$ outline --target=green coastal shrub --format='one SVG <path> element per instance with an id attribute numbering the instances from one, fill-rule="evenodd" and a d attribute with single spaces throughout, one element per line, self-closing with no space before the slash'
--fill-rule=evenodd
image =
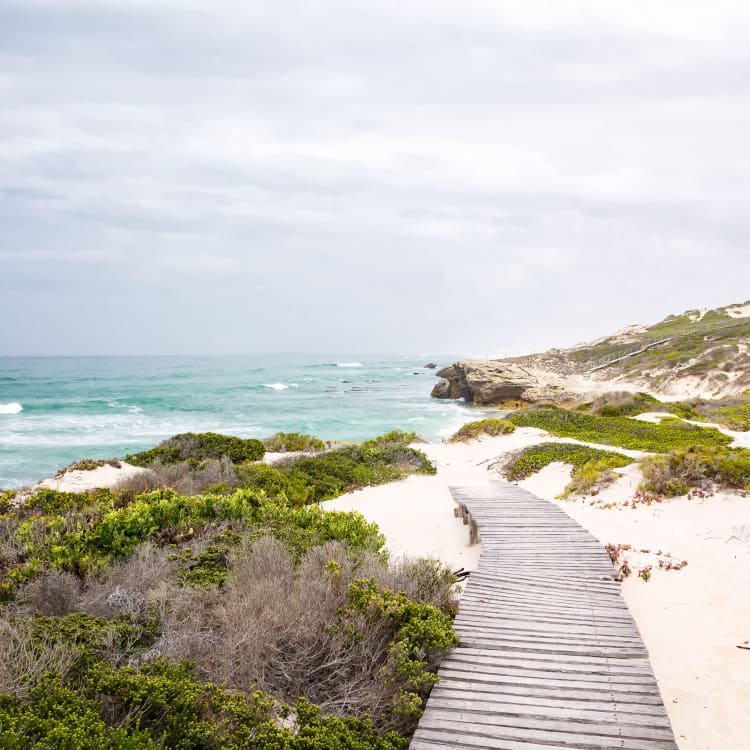
<path id="1" fill-rule="evenodd" d="M 682 450 L 675 450 L 666 455 L 647 457 L 640 462 L 644 478 L 643 486 L 645 490 L 669 497 L 686 494 L 692 487 L 701 487 L 708 481 L 728 488 L 750 490 L 750 450 L 695 446 Z"/>
<path id="2" fill-rule="evenodd" d="M 557 436 L 574 438 L 579 440 L 637 450 L 661 453 L 694 445 L 715 446 L 725 446 L 732 442 L 732 438 L 712 428 L 698 426 L 683 422 L 669 422 L 656 425 L 621 416 L 602 417 L 577 411 L 572 411 L 549 405 L 512 413 L 508 418 L 515 425 L 542 429 Z"/>
<path id="3" fill-rule="evenodd" d="M 394 431 L 357 445 L 350 445 L 312 456 L 291 456 L 270 466 L 253 461 L 231 462 L 229 457 L 202 459 L 173 460 L 162 452 L 178 450 L 172 446 L 160 446 L 138 455 L 137 461 L 149 464 L 148 472 L 124 480 L 117 486 L 122 495 L 132 499 L 136 493 L 166 487 L 174 488 L 181 494 L 193 496 L 209 492 L 227 494 L 238 488 L 262 491 L 265 495 L 298 505 L 334 498 L 352 490 L 399 480 L 411 473 L 434 474 L 436 470 L 424 454 L 409 445 L 419 438 L 415 433 Z"/>
<path id="4" fill-rule="evenodd" d="M 449 442 L 465 442 L 473 439 L 477 439 L 485 435 L 490 436 L 494 436 L 512 433 L 515 429 L 515 425 L 507 420 L 495 418 L 489 418 L 481 420 L 474 421 L 464 424 L 449 440 Z"/>
<path id="5" fill-rule="evenodd" d="M 750 393 L 747 392 L 739 395 L 728 396 L 717 400 L 697 400 L 693 402 L 695 409 L 699 412 L 701 420 L 717 423 L 732 430 L 741 431 L 750 431 Z"/>
<path id="6" fill-rule="evenodd" d="M 402 479 L 411 473 L 424 474 L 436 474 L 436 469 L 423 453 L 408 446 L 412 435 L 398 432 L 383 436 L 357 445 L 347 446 L 313 457 L 304 457 L 274 464 L 276 468 L 291 481 L 312 488 L 311 501 L 317 502 L 333 498 L 350 491 L 368 486 L 378 485 Z"/>
<path id="7" fill-rule="evenodd" d="M 140 496 L 125 507 L 118 507 L 116 494 L 108 492 L 83 494 L 79 497 L 84 510 L 68 508 L 75 493 L 57 493 L 52 501 L 48 495 L 46 503 L 66 507 L 49 514 L 34 514 L 27 518 L 11 512 L 0 517 L 0 602 L 12 599 L 18 586 L 49 569 L 61 569 L 81 577 L 129 555 L 145 541 L 152 539 L 164 544 L 173 542 L 213 523 L 236 521 L 253 528 L 256 535 L 271 533 L 297 552 L 331 539 L 342 539 L 353 546 L 379 552 L 385 541 L 376 526 L 369 523 L 358 513 L 326 512 L 314 506 L 295 507 L 266 498 L 262 491 L 240 490 L 231 495 L 182 496 L 172 490 L 159 490 Z M 92 510 L 92 497 L 97 498 L 98 505 Z"/>
<path id="8" fill-rule="evenodd" d="M 325 443 L 318 438 L 308 435 L 302 434 L 295 432 L 278 432 L 263 441 L 266 451 L 271 452 L 320 452 L 326 449 Z"/>
<path id="9" fill-rule="evenodd" d="M 396 444 L 406 446 L 416 442 L 424 442 L 415 431 L 393 430 L 366 442 L 376 444 Z"/>
<path id="10" fill-rule="evenodd" d="M 577 468 L 595 461 L 605 461 L 611 464 L 610 468 L 620 467 L 633 463 L 634 459 L 621 454 L 572 443 L 547 443 L 534 444 L 514 454 L 504 468 L 507 478 L 512 481 L 518 481 L 528 477 L 554 462 L 562 462 Z"/>
<path id="11" fill-rule="evenodd" d="M 39 737 L 52 742 L 54 723 L 70 731 L 80 720 L 81 699 L 110 727 L 147 732 L 139 741 L 166 741 L 168 746 L 211 736 L 210 748 L 228 726 L 227 747 L 247 747 L 241 728 L 251 729 L 254 741 L 259 730 L 244 711 L 262 693 L 254 692 L 259 685 L 273 710 L 268 730 L 288 711 L 306 729 L 293 735 L 348 742 L 350 747 L 399 747 L 416 725 L 442 656 L 455 642 L 448 597 L 454 577 L 442 566 L 422 560 L 390 566 L 382 557 L 329 542 L 311 547 L 294 566 L 281 545 L 267 538 L 247 546 L 225 532 L 213 538 L 229 542 L 230 580 L 218 590 L 209 579 L 189 583 L 209 584 L 206 591 L 153 579 L 161 604 L 153 608 L 154 620 L 120 616 L 109 620 L 81 611 L 62 617 L 22 617 L 31 626 L 23 653 L 34 647 L 69 650 L 73 660 L 62 661 L 61 680 L 43 676 L 49 669 L 24 670 L 30 682 L 0 699 L 0 728 L 13 726 L 23 738 L 27 723 L 45 730 Z M 232 685 L 230 694 L 242 709 L 239 729 L 219 705 L 205 701 L 214 680 Z M 24 699 L 42 683 L 46 696 L 55 694 L 60 710 L 47 713 L 50 702 L 35 704 Z M 129 581 L 128 590 L 118 584 L 112 594 L 122 598 L 131 595 L 137 563 L 132 572 L 109 582 Z M 326 704 L 328 712 L 345 714 L 344 719 L 325 716 L 309 702 L 311 693 Z M 196 710 L 211 726 L 197 726 L 192 700 L 202 695 Z M 83 590 L 78 605 L 99 601 Z M 200 555 L 179 555 L 178 565 L 199 559 Z M 7 651 L 0 616 L 0 656 Z M 144 665 L 140 670 L 115 667 L 130 662 Z M 0 661 L 0 687 L 5 684 Z M 166 661 L 151 662 L 159 653 Z M 341 520 L 345 514 L 325 514 Z"/>
<path id="12" fill-rule="evenodd" d="M 633 459 L 621 454 L 581 445 L 566 443 L 542 443 L 527 447 L 513 456 L 504 468 L 507 478 L 512 481 L 521 480 L 539 471 L 553 462 L 562 462 L 572 466 L 571 481 L 565 489 L 563 498 L 573 494 L 586 494 L 605 485 L 616 477 L 611 470 L 633 463 Z"/>
<path id="13" fill-rule="evenodd" d="M 157 461 L 167 464 L 178 463 L 182 461 L 200 462 L 209 459 L 218 459 L 227 456 L 233 464 L 263 459 L 265 449 L 261 441 L 254 439 L 247 439 L 210 432 L 205 433 L 183 433 L 164 440 L 157 446 L 148 450 L 126 456 L 125 461 L 137 466 L 147 467 Z"/>
<path id="14" fill-rule="evenodd" d="M 391 621 L 395 630 L 388 652 L 388 661 L 383 669 L 386 682 L 396 686 L 390 708 L 392 722 L 401 729 L 412 728 L 423 712 L 424 702 L 433 686 L 438 682 L 437 669 L 441 659 L 449 649 L 458 642 L 450 617 L 432 605 L 411 600 L 402 592 L 395 592 L 379 586 L 373 578 L 356 580 L 349 588 L 348 597 L 351 609 L 366 616 L 368 622 L 373 619 L 384 617 Z"/>
<path id="15" fill-rule="evenodd" d="M 236 467 L 238 487 L 245 489 L 255 489 L 263 491 L 267 497 L 285 500 L 294 505 L 304 505 L 314 501 L 315 487 L 303 475 L 294 475 L 290 472 L 262 463 L 248 463 Z"/>
<path id="16" fill-rule="evenodd" d="M 172 665 L 157 661 L 138 670 L 130 667 L 113 668 L 104 664 L 93 665 L 79 687 L 64 683 L 58 676 L 49 675 L 35 687 L 27 700 L 8 695 L 0 697 L 0 745 L 8 750 L 49 747 L 70 750 L 155 750 L 162 748 L 233 750 L 310 750 L 332 748 L 350 748 L 354 750 L 406 750 L 409 741 L 395 732 L 380 733 L 367 718 L 344 718 L 320 716 L 320 709 L 302 698 L 292 707 L 277 706 L 272 698 L 259 691 L 248 697 L 230 692 L 216 685 L 199 682 L 190 664 Z M 280 726 L 277 717 L 294 716 L 295 731 Z"/>

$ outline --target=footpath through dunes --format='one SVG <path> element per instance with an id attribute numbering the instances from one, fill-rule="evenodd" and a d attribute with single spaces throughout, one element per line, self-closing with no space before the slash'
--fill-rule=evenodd
<path id="1" fill-rule="evenodd" d="M 434 688 L 410 745 L 411 750 L 443 750 L 450 747 L 507 750 L 551 750 L 559 748 L 587 750 L 676 750 L 677 746 L 642 639 L 624 601 L 610 559 L 599 542 L 561 509 L 512 484 L 493 482 L 480 488 L 451 488 L 455 500 L 479 530 L 483 547 L 478 569 L 470 576 L 454 626 L 461 642 L 441 664 L 440 681 Z"/>

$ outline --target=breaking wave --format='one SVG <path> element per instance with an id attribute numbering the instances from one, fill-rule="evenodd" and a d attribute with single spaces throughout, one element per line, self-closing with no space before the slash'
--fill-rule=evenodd
<path id="1" fill-rule="evenodd" d="M 22 404 L 15 402 L 9 402 L 11 403 L 0 404 L 0 414 L 8 415 L 20 413 L 23 409 Z"/>

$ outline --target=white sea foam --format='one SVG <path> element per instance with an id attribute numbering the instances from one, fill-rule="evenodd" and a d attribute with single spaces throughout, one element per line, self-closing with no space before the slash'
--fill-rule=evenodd
<path id="1" fill-rule="evenodd" d="M 337 367 L 341 367 L 352 368 L 362 367 L 364 365 L 360 362 L 345 362 L 341 363 L 336 363 Z"/>
<path id="2" fill-rule="evenodd" d="M 288 389 L 289 387 L 288 385 L 281 383 L 274 383 L 272 384 L 264 384 L 263 383 L 264 387 L 279 391 Z"/>
<path id="3" fill-rule="evenodd" d="M 0 415 L 7 415 L 16 414 L 20 413 L 23 409 L 22 404 L 15 402 L 9 402 L 11 403 L 0 404 Z"/>

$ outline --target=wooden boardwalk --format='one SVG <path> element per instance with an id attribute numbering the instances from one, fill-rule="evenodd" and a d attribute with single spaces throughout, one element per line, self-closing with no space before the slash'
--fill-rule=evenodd
<path id="1" fill-rule="evenodd" d="M 410 746 L 411 750 L 444 750 L 448 748 L 477 748 L 507 750 L 615 750 L 676 750 L 677 746 L 640 634 L 623 600 L 611 561 L 599 542 L 557 506 L 513 485 L 499 482 L 478 489 L 452 488 L 454 498 L 478 527 L 483 547 L 478 569 L 471 574 L 454 624 L 461 642 L 441 664 L 439 683 L 433 690 Z"/>

